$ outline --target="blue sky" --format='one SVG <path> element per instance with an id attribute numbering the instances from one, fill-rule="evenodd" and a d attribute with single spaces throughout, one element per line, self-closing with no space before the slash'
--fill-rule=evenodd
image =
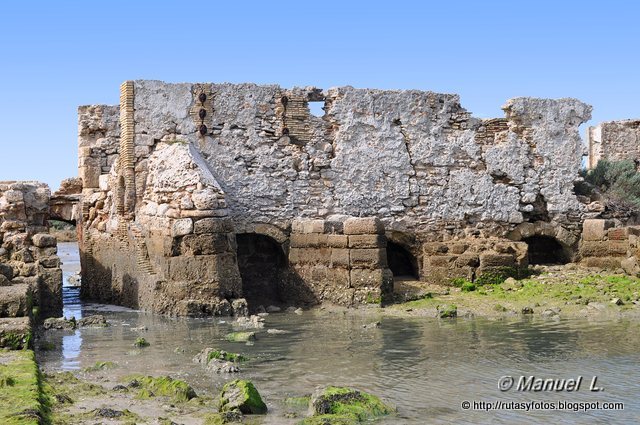
<path id="1" fill-rule="evenodd" d="M 83 1 L 2 1 L 0 13 L 0 179 L 35 179 L 47 182 L 55 189 L 62 178 L 77 175 L 77 105 L 98 103 L 117 104 L 119 83 L 128 79 L 159 79 L 172 82 L 191 81 L 276 83 L 286 87 L 313 85 L 324 88 L 343 85 L 395 89 L 415 89 L 460 93 L 462 105 L 479 117 L 503 116 L 500 107 L 509 98 L 519 96 L 550 97 L 575 97 L 595 106 L 591 124 L 608 119 L 640 118 L 640 47 L 639 3 L 632 1 L 587 2 L 583 1 L 409 1 L 377 2 L 321 1 L 312 2 L 118 1 L 89 2 Z"/>

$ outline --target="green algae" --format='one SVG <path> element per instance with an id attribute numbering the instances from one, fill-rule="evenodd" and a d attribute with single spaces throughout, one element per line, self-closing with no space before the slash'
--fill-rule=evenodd
<path id="1" fill-rule="evenodd" d="M 207 362 L 212 361 L 210 360 L 215 359 L 222 360 L 237 363 L 244 362 L 248 360 L 248 358 L 240 354 L 227 352 L 223 350 L 213 350 L 208 354 Z"/>
<path id="2" fill-rule="evenodd" d="M 139 375 L 132 375 L 125 378 L 128 381 L 135 381 L 140 388 L 136 397 L 142 399 L 160 396 L 168 397 L 175 402 L 186 402 L 196 397 L 197 395 L 191 386 L 189 386 L 186 382 L 166 376 L 155 377 Z"/>
<path id="3" fill-rule="evenodd" d="M 219 401 L 219 408 L 220 412 L 239 410 L 244 414 L 263 414 L 267 412 L 267 407 L 256 388 L 251 381 L 245 380 L 235 380 L 225 384 L 220 394 Z"/>
<path id="4" fill-rule="evenodd" d="M 245 331 L 241 331 L 237 332 L 232 332 L 226 335 L 225 334 L 225 339 L 230 342 L 245 342 L 252 341 L 256 339 L 255 334 L 255 332 Z"/>

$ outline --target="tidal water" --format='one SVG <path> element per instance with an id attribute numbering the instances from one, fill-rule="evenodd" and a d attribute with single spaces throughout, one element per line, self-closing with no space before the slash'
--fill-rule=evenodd
<path id="1" fill-rule="evenodd" d="M 54 350 L 40 352 L 38 357 L 45 370 L 76 370 L 93 365 L 97 361 L 114 361 L 120 366 L 109 373 L 120 375 L 134 374 L 167 375 L 186 380 L 199 392 L 211 395 L 226 381 L 240 377 L 253 380 L 271 410 L 263 424 L 288 424 L 297 421 L 283 417 L 288 408 L 281 401 L 287 397 L 309 394 L 318 386 L 336 385 L 353 387 L 373 393 L 397 407 L 398 413 L 379 422 L 383 424 L 445 424 L 594 423 L 640 423 L 640 335 L 638 323 L 629 321 L 543 320 L 516 320 L 452 319 L 375 317 L 352 311 L 309 310 L 301 315 L 290 313 L 270 314 L 253 345 L 225 342 L 223 336 L 232 330 L 229 320 L 223 318 L 191 319 L 170 318 L 118 307 L 81 302 L 77 288 L 64 288 L 65 315 L 79 317 L 102 313 L 112 325 L 108 328 L 86 328 L 71 332 L 49 332 L 42 338 L 54 344 Z M 462 410 L 463 401 L 494 402 L 499 400 L 521 402 L 534 401 L 587 403 L 623 402 L 624 411 L 602 410 L 577 411 Z M 498 381 L 502 376 L 568 379 L 583 376 L 580 392 L 537 393 L 499 390 Z M 239 374 L 227 375 L 208 372 L 190 360 L 204 347 L 216 347 L 243 354 L 251 358 Z M 59 250 L 64 266 L 65 279 L 79 267 L 76 244 L 59 244 Z M 136 351 L 131 344 L 141 335 L 152 345 Z M 595 375 L 603 391 L 589 392 L 589 384 Z M 379 328 L 362 327 L 376 320 L 382 322 Z M 267 329 L 282 329 L 286 334 L 268 334 Z M 147 327 L 144 333 L 133 328 Z"/>

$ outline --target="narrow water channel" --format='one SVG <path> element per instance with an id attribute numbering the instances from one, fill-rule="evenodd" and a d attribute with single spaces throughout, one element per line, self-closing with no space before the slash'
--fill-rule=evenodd
<path id="1" fill-rule="evenodd" d="M 317 386 L 340 385 L 354 387 L 376 394 L 397 407 L 398 415 L 378 422 L 384 424 L 460 423 L 464 424 L 495 423 L 502 424 L 547 422 L 558 424 L 581 423 L 640 423 L 640 335 L 638 323 L 629 321 L 531 320 L 492 321 L 480 319 L 439 320 L 430 318 L 405 319 L 365 314 L 359 311 L 318 309 L 298 315 L 293 313 L 270 314 L 254 345 L 228 343 L 222 337 L 232 329 L 227 318 L 177 319 L 111 306 L 80 302 L 78 288 L 64 287 L 65 315 L 78 317 L 102 313 L 112 325 L 107 328 L 85 328 L 71 332 L 52 331 L 42 337 L 53 345 L 53 350 L 39 352 L 38 357 L 44 370 L 76 370 L 93 365 L 97 361 L 114 361 L 120 366 L 109 373 L 122 376 L 133 373 L 167 375 L 186 380 L 199 392 L 212 394 L 226 381 L 240 377 L 253 380 L 269 407 L 271 413 L 264 418 L 264 424 L 289 424 L 297 421 L 284 418 L 283 398 L 311 393 Z M 559 411 L 526 412 L 509 410 L 486 412 L 461 409 L 461 402 L 466 401 L 507 401 L 624 402 L 625 411 L 592 410 L 587 412 Z M 522 375 L 546 378 L 572 378 L 584 376 L 580 392 L 523 393 L 514 391 L 502 392 L 498 389 L 498 378 L 508 375 L 516 378 Z M 252 360 L 244 366 L 240 374 L 226 375 L 207 372 L 190 360 L 204 347 L 217 347 L 249 356 Z M 65 282 L 79 267 L 76 244 L 59 244 L 59 252 L 64 264 Z M 133 348 L 133 341 L 143 335 L 151 345 L 141 350 Z M 594 375 L 602 392 L 592 392 L 587 388 Z M 362 327 L 376 320 L 381 322 L 380 328 Z M 268 333 L 268 328 L 287 331 L 281 334 Z"/>

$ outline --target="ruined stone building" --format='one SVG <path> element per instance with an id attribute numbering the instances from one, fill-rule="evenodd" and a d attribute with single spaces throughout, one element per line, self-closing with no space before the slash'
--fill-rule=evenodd
<path id="1" fill-rule="evenodd" d="M 589 150 L 588 168 L 593 169 L 601 159 L 613 161 L 627 160 L 630 159 L 640 163 L 640 120 L 623 120 L 621 121 L 612 121 L 600 123 L 596 126 L 589 127 L 587 135 Z"/>
<path id="2" fill-rule="evenodd" d="M 504 105 L 505 118 L 476 119 L 460 105 L 458 96 L 418 91 L 385 91 L 343 87 L 326 90 L 243 84 L 169 84 L 157 81 L 127 81 L 121 86 L 120 105 L 79 107 L 79 170 L 83 183 L 81 206 L 81 250 L 84 297 L 172 314 L 234 314 L 259 305 L 313 304 L 325 301 L 346 305 L 382 302 L 392 291 L 394 277 L 406 276 L 422 280 L 464 277 L 471 279 L 494 267 L 520 267 L 553 254 L 568 261 L 575 255 L 585 210 L 573 191 L 585 150 L 577 128 L 590 118 L 591 107 L 575 99 L 512 98 Z M 321 118 L 310 113 L 311 102 L 320 102 L 325 112 Z"/>

